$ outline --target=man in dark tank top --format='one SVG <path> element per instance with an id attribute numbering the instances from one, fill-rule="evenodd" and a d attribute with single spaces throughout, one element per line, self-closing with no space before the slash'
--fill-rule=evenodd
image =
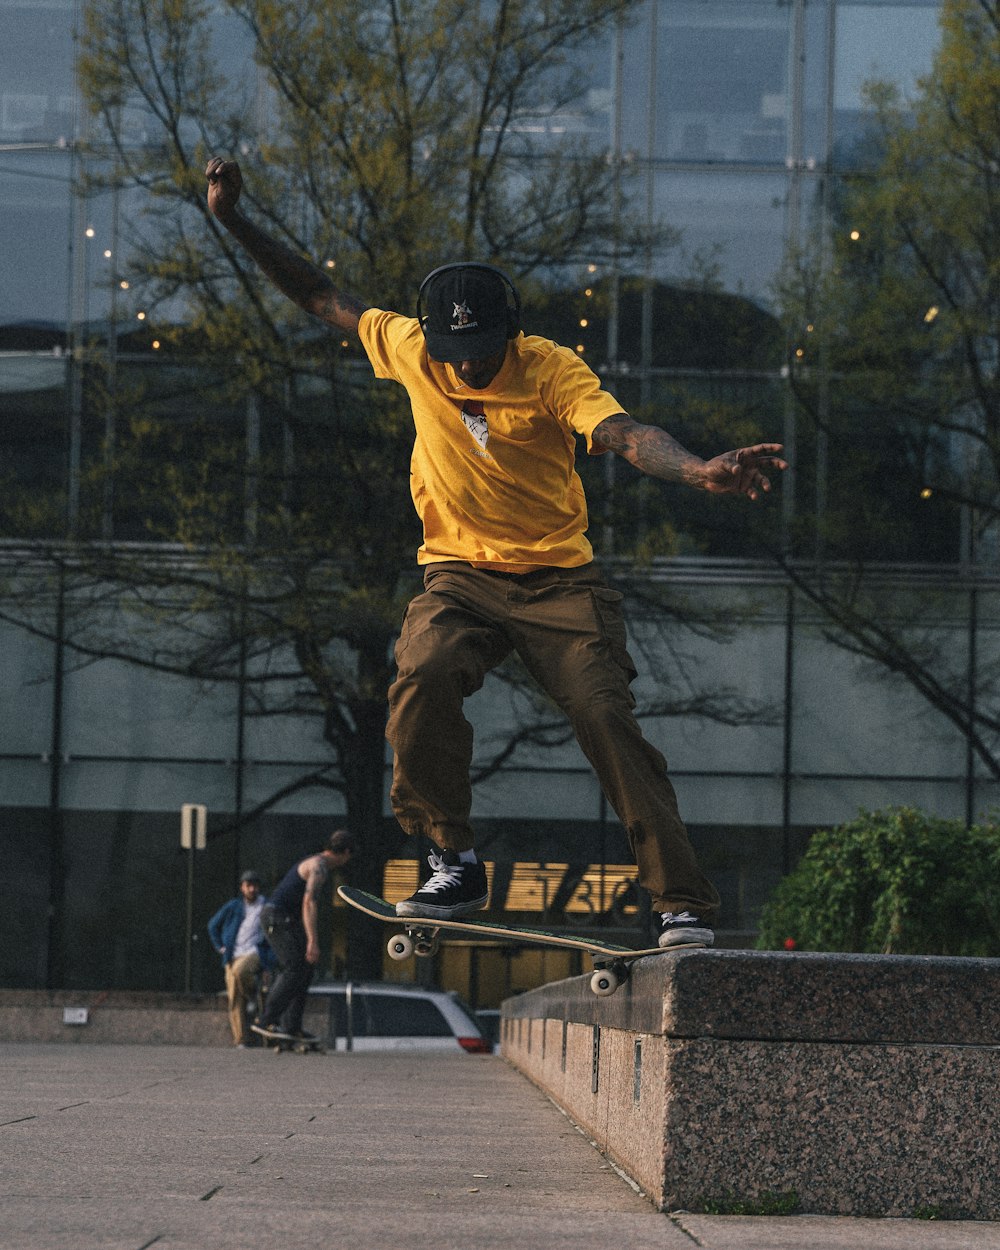
<path id="1" fill-rule="evenodd" d="M 318 934 L 318 899 L 332 869 L 343 868 L 350 859 L 354 845 L 353 836 L 344 828 L 332 833 L 325 849 L 294 864 L 271 893 L 261 915 L 262 927 L 278 960 L 279 970 L 268 994 L 263 1013 L 253 1030 L 267 1037 L 303 1038 L 302 1019 L 307 993 L 320 957 Z"/>

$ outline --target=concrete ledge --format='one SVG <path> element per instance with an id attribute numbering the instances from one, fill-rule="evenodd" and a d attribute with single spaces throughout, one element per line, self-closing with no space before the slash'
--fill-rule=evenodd
<path id="1" fill-rule="evenodd" d="M 572 978 L 507 1001 L 503 1008 L 501 1054 L 553 1097 L 662 1209 L 758 1211 L 782 1197 L 799 1211 L 816 1214 L 996 1219 L 1000 1214 L 1000 1121 L 994 1112 L 1000 1067 L 1000 960 L 797 954 L 695 950 L 639 962 L 630 981 L 609 999 L 592 996 L 587 977 Z"/>
<path id="2" fill-rule="evenodd" d="M 223 996 L 111 991 L 54 991 L 0 990 L 0 1042 L 125 1043 L 137 1044 L 233 1045 Z M 73 1019 L 85 1013 L 86 1023 L 66 1023 L 68 1011 Z"/>

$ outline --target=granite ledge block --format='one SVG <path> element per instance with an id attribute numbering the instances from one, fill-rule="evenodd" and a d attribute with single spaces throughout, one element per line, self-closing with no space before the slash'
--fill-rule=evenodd
<path id="1" fill-rule="evenodd" d="M 698 950 L 637 961 L 628 982 L 609 998 L 597 998 L 589 990 L 589 977 L 572 978 L 531 991 L 503 1004 L 505 1016 L 555 1018 L 669 1037 L 713 1037 L 740 1040 L 792 1040 L 805 1042 L 898 1043 L 992 1046 L 1000 1042 L 1000 960 L 910 956 Z"/>
<path id="2" fill-rule="evenodd" d="M 996 1219 L 1000 1213 L 1000 1186 L 995 1162 L 1000 1155 L 1000 1125 L 993 1108 L 1000 1053 L 996 1048 L 802 1045 L 754 1042 L 740 1045 L 737 1058 L 730 1043 L 707 1040 L 668 1041 L 663 1157 L 664 1207 L 703 1209 L 708 1201 L 724 1201 L 736 1192 L 744 1203 L 780 1193 L 794 1193 L 802 1210 L 836 1215 L 906 1217 L 930 1208 L 951 1219 Z"/>

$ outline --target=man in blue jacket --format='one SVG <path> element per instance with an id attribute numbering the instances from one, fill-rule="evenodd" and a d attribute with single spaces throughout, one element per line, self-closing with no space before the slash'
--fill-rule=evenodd
<path id="1" fill-rule="evenodd" d="M 228 1000 L 229 1017 L 235 1045 L 246 1049 L 250 1044 L 247 1017 L 247 1004 L 255 996 L 259 974 L 275 966 L 274 955 L 264 935 L 261 923 L 261 913 L 266 900 L 260 892 L 261 880 L 257 872 L 247 871 L 241 875 L 239 886 L 240 894 L 223 905 L 208 922 L 208 931 L 213 945 L 222 957 Z"/>

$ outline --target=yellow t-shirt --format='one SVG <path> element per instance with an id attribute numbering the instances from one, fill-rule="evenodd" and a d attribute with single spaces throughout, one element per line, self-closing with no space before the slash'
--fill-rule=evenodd
<path id="1" fill-rule="evenodd" d="M 400 382 L 408 392 L 416 431 L 411 461 L 411 494 L 425 534 L 417 559 L 420 564 L 454 560 L 485 564 L 576 567 L 589 562 L 594 555 L 585 534 L 589 520 L 582 484 L 575 470 L 575 433 L 585 437 L 590 454 L 601 454 L 591 441 L 594 429 L 606 418 L 622 411 L 621 405 L 603 389 L 597 376 L 574 352 L 543 338 L 521 334 L 509 342 L 505 363 L 489 387 L 473 391 L 459 380 L 451 366 L 429 360 L 418 320 L 378 309 L 368 309 L 361 317 L 358 333 L 377 377 Z"/>

